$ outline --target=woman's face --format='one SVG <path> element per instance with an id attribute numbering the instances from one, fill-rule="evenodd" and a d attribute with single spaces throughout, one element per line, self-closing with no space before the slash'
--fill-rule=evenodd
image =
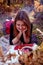
<path id="1" fill-rule="evenodd" d="M 19 20 L 16 22 L 16 28 L 18 31 L 22 31 L 26 29 L 26 26 L 23 21 Z"/>

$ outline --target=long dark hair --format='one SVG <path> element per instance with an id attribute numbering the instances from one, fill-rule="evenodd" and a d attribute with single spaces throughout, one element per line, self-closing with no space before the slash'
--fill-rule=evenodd
<path id="1" fill-rule="evenodd" d="M 24 11 L 19 11 L 15 18 L 14 25 L 14 32 L 13 32 L 16 37 L 18 33 L 19 33 L 16 28 L 16 22 L 19 20 L 23 21 L 27 27 L 26 36 L 30 36 L 31 28 L 31 26 L 29 18 L 26 12 Z"/>

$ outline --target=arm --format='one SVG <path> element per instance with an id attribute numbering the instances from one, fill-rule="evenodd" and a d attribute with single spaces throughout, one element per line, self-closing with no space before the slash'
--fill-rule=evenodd
<path id="1" fill-rule="evenodd" d="M 28 33 L 30 35 L 26 35 L 25 31 L 26 32 L 27 31 L 27 27 L 25 27 L 25 29 L 23 31 L 24 42 L 26 43 L 30 43 L 31 42 L 31 38 L 32 28 L 33 27 L 32 24 Z"/>
<path id="2" fill-rule="evenodd" d="M 13 44 L 16 44 L 19 40 L 22 34 L 22 32 L 19 32 L 19 33 L 12 41 Z"/>
<path id="3" fill-rule="evenodd" d="M 24 31 L 23 33 L 24 41 L 25 43 L 29 43 L 30 39 L 28 36 L 27 37 Z"/>

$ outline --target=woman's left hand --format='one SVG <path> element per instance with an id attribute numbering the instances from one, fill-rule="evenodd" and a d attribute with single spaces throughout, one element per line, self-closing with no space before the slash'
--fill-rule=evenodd
<path id="1" fill-rule="evenodd" d="M 27 27 L 24 27 L 22 28 L 24 33 L 25 32 L 27 31 Z"/>

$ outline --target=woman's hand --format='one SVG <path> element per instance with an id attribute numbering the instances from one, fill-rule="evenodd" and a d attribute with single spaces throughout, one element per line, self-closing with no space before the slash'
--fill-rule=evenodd
<path id="1" fill-rule="evenodd" d="M 27 27 L 25 25 L 22 29 L 23 36 L 24 40 L 25 43 L 29 43 L 29 37 L 25 35 L 27 34 L 25 32 L 27 31 Z"/>
<path id="2" fill-rule="evenodd" d="M 25 25 L 22 29 L 22 31 L 23 33 L 27 31 L 27 27 Z"/>
<path id="3" fill-rule="evenodd" d="M 27 27 L 26 26 L 22 26 L 18 31 L 21 33 L 26 32 L 27 31 Z"/>

